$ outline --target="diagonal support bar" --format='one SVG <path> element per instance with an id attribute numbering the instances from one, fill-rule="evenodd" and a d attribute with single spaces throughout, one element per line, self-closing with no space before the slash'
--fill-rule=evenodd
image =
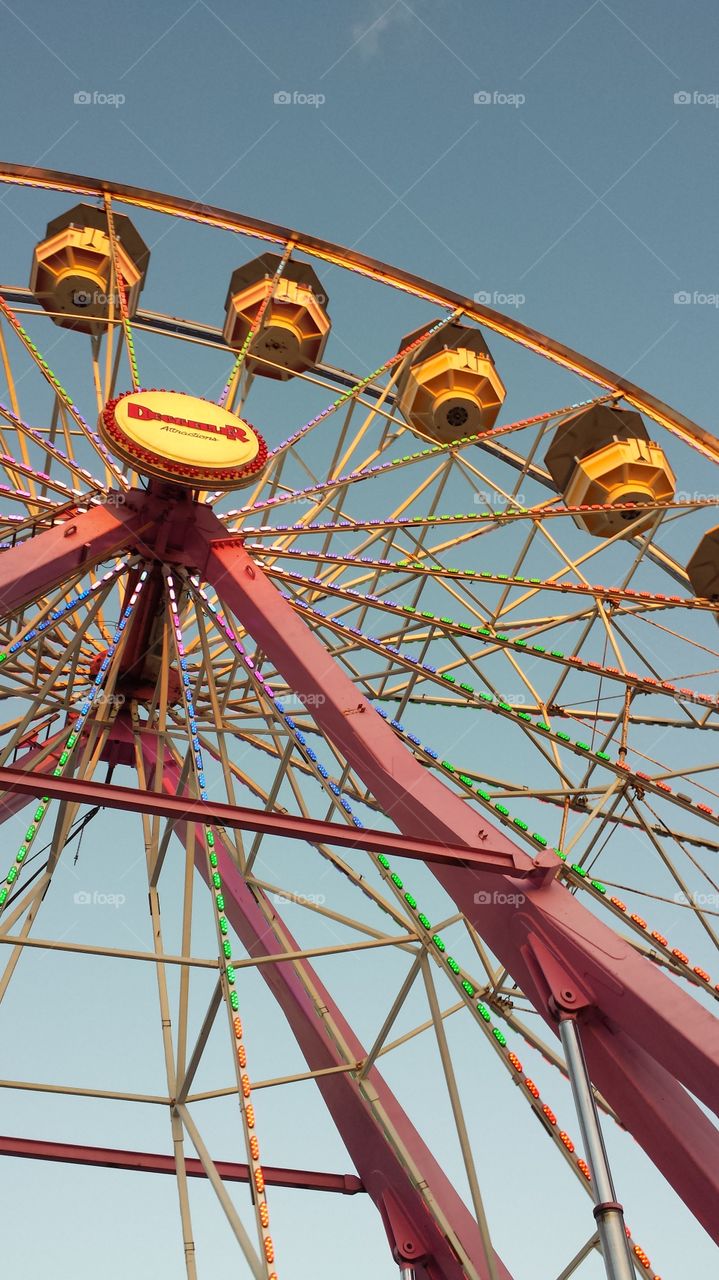
<path id="1" fill-rule="evenodd" d="M 411 858 L 439 865 L 461 864 L 486 873 L 506 873 L 509 868 L 519 878 L 543 873 L 529 860 L 518 870 L 514 869 L 503 850 L 472 850 L 454 843 L 448 845 L 423 838 L 407 837 L 390 832 L 363 828 L 359 830 L 337 823 L 263 811 L 248 807 L 206 802 L 192 796 L 139 791 L 132 787 L 43 775 L 42 791 L 52 798 L 164 817 L 176 822 L 188 819 L 211 821 L 217 825 L 278 836 L 359 849 L 372 849 L 386 854 Z M 39 787 L 38 774 L 8 767 L 0 769 L 0 792 L 13 796 L 25 794 L 36 795 Z"/>
<path id="2" fill-rule="evenodd" d="M 56 766 L 67 736 L 67 730 L 63 728 L 50 736 L 44 743 L 34 745 L 19 758 L 17 765 L 20 771 L 35 774 L 50 770 Z M 23 809 L 38 792 L 37 780 L 33 789 L 24 792 L 17 788 L 11 788 L 0 797 L 0 824 L 12 817 Z"/>
<path id="3" fill-rule="evenodd" d="M 173 1155 L 54 1142 L 0 1135 L 0 1156 L 6 1156 L 142 1172 L 176 1175 L 175 1159 Z M 269 1185 L 347 1195 L 356 1195 L 364 1190 L 361 1180 L 354 1175 L 276 1167 L 263 1164 L 264 1179 Z M 215 1166 L 223 1181 L 246 1183 L 252 1179 L 248 1164 L 226 1161 L 215 1161 Z M 186 1172 L 188 1177 L 205 1178 L 207 1174 L 200 1160 L 186 1156 Z"/>
<path id="4" fill-rule="evenodd" d="M 149 528 L 149 517 L 140 507 L 136 508 L 122 498 L 124 505 L 94 506 L 61 525 L 52 527 L 0 555 L 0 613 L 9 614 L 63 583 L 80 568 L 89 568 L 128 546 L 141 542 L 142 531 Z"/>

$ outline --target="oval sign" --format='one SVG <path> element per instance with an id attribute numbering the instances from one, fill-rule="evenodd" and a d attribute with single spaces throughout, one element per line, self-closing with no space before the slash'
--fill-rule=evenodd
<path id="1" fill-rule="evenodd" d="M 213 402 L 186 394 L 164 390 L 141 390 L 127 393 L 108 402 L 100 418 L 100 432 L 112 451 L 139 471 L 195 487 L 236 488 L 252 480 L 266 463 L 267 448 L 262 436 L 244 420 Z"/>

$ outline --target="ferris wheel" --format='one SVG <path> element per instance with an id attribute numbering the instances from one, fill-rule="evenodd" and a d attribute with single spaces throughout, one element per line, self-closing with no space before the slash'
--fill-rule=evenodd
<path id="1" fill-rule="evenodd" d="M 195 1197 L 207 1190 L 224 1217 L 222 1248 L 238 1276 L 297 1276 L 300 1255 L 330 1276 L 323 1222 L 343 1195 L 374 1204 L 390 1274 L 421 1280 L 520 1280 L 495 1221 L 497 1201 L 518 1202 L 526 1150 L 531 1210 L 553 1223 L 535 1277 L 661 1277 L 631 1225 L 631 1186 L 614 1186 L 607 1151 L 623 1129 L 714 1240 L 719 1238 L 719 1166 L 714 1123 L 719 1087 L 716 785 L 719 524 L 707 474 L 719 461 L 717 438 L 622 377 L 480 302 L 316 237 L 155 192 L 55 172 L 3 165 L 0 180 L 23 199 L 23 224 L 34 232 L 28 284 L 0 283 L 0 694 L 4 702 L 0 770 L 6 854 L 0 884 L 0 1023 L 6 1017 L 2 1096 L 55 1107 L 79 1101 L 163 1117 L 168 1152 L 75 1139 L 0 1136 L 0 1155 L 97 1169 L 142 1172 L 143 1185 L 176 1182 L 178 1264 L 167 1275 L 205 1276 Z M 117 1028 L 129 1014 L 109 1085 L 88 1075 L 96 1017 Z M 38 978 L 59 1051 L 22 1059 Z M 133 1029 L 132 1002 L 151 995 L 158 1008 L 152 1048 Z M 312 1231 L 284 1206 L 288 1192 L 322 1192 Z M 353 1172 L 321 1171 L 324 1124 Z M 153 1093 L 135 1083 L 160 1046 L 162 1082 Z M 64 981 L 63 963 L 93 975 L 82 998 Z M 144 886 L 125 915 L 127 876 Z"/>

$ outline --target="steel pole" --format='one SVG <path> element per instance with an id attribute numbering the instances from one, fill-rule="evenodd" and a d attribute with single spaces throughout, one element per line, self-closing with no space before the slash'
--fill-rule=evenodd
<path id="1" fill-rule="evenodd" d="M 617 1201 L 597 1110 L 576 1021 L 571 1017 L 561 1017 L 558 1025 L 562 1043 L 586 1157 L 592 1177 L 592 1188 L 595 1201 L 594 1216 L 596 1220 L 608 1280 L 633 1280 L 634 1270 L 628 1246 L 622 1206 Z"/>

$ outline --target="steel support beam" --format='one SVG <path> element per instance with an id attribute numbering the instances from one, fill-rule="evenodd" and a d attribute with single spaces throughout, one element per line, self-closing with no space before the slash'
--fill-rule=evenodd
<path id="1" fill-rule="evenodd" d="M 458 844 L 450 844 L 378 830 L 350 828 L 342 824 L 290 815 L 267 812 L 248 807 L 203 801 L 191 796 L 142 791 L 131 787 L 59 777 L 37 772 L 0 767 L 0 793 L 9 798 L 0 801 L 0 820 L 5 806 L 5 816 L 13 809 L 23 807 L 15 802 L 18 795 L 37 795 L 39 791 L 60 800 L 163 817 L 174 821 L 193 820 L 270 835 L 363 850 L 370 849 L 383 853 L 444 865 L 457 864 L 487 873 L 510 872 L 521 878 L 544 873 L 527 857 L 523 866 L 513 866 L 503 849 L 494 852 L 490 849 L 473 850 Z"/>
<path id="2" fill-rule="evenodd" d="M 0 1155 L 62 1163 L 77 1164 L 139 1172 L 157 1173 L 176 1176 L 175 1157 L 171 1155 L 53 1142 L 0 1135 Z M 354 1175 L 345 1175 L 262 1165 L 267 1184 L 290 1188 L 353 1195 L 364 1191 L 362 1181 Z M 215 1166 L 224 1181 L 247 1183 L 252 1178 L 248 1164 L 215 1160 Z M 187 1177 L 203 1178 L 207 1176 L 200 1159 L 185 1158 Z"/>
<path id="3" fill-rule="evenodd" d="M 622 1205 L 618 1203 L 593 1093 L 576 1021 L 570 1018 L 560 1018 L 559 1027 L 586 1158 L 592 1174 L 592 1189 L 595 1201 L 594 1213 L 608 1280 L 633 1280 L 634 1270 L 628 1246 Z"/>

